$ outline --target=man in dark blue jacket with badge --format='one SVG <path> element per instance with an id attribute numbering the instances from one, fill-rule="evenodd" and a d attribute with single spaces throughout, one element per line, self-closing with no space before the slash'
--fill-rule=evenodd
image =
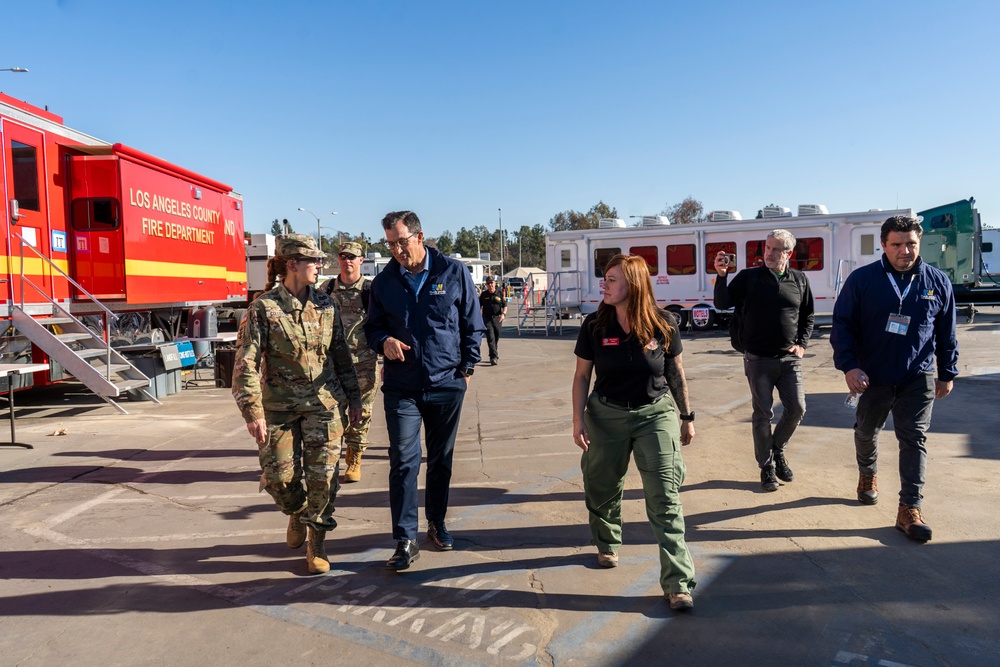
<path id="1" fill-rule="evenodd" d="M 831 340 L 836 368 L 844 372 L 847 386 L 858 399 L 855 426 L 855 446 L 860 475 L 857 496 L 862 505 L 877 504 L 877 462 L 878 436 L 891 410 L 899 446 L 900 502 L 895 526 L 913 540 L 925 542 L 931 539 L 931 530 L 922 517 L 921 505 L 926 465 L 926 437 L 935 398 L 945 398 L 952 390 L 958 362 L 955 301 L 951 282 L 943 272 L 922 262 L 919 253 L 922 230 L 919 220 L 902 216 L 889 217 L 881 228 L 882 259 L 850 273 L 835 303 Z"/>
<path id="2" fill-rule="evenodd" d="M 388 213 L 381 222 L 393 258 L 372 283 L 368 315 L 365 331 L 370 347 L 385 358 L 383 392 L 389 442 L 390 473 L 389 490 L 395 552 L 386 565 L 389 569 L 406 570 L 419 556 L 417 482 L 421 458 L 420 430 L 422 422 L 426 434 L 427 464 L 425 492 L 425 512 L 428 523 L 427 538 L 439 550 L 451 550 L 455 542 L 445 526 L 455 441 L 465 393 L 480 356 L 481 339 L 485 328 L 479 309 L 477 291 L 466 265 L 424 245 L 419 217 L 409 210 Z"/>

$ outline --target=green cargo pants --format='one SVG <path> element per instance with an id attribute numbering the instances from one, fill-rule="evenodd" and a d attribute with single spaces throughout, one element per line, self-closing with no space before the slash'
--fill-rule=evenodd
<path id="1" fill-rule="evenodd" d="M 686 472 L 681 453 L 679 426 L 672 400 L 667 395 L 652 404 L 633 409 L 611 406 L 595 392 L 589 398 L 584 418 L 590 440 L 589 450 L 583 453 L 581 464 L 583 474 L 586 504 L 593 541 L 600 553 L 617 552 L 622 542 L 622 502 L 625 477 L 632 454 L 642 480 L 647 516 L 659 549 L 661 587 L 665 593 L 687 593 L 696 586 L 693 560 L 684 539 L 685 527 L 679 493 Z"/>

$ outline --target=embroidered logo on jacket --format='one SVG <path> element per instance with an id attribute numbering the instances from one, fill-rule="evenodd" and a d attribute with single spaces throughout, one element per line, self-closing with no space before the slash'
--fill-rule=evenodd
<path id="1" fill-rule="evenodd" d="M 430 290 L 429 295 L 442 295 L 446 294 L 444 282 L 439 284 L 432 284 Z"/>

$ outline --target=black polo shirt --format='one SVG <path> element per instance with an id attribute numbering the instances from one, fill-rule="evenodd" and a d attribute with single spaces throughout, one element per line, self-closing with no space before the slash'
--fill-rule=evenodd
<path id="1" fill-rule="evenodd" d="M 665 376 L 665 364 L 667 359 L 680 355 L 682 351 L 680 336 L 669 314 L 663 314 L 670 332 L 670 343 L 665 350 L 663 336 L 659 331 L 655 339 L 645 347 L 636 339 L 626 334 L 614 317 L 605 332 L 594 332 L 596 313 L 588 316 L 582 325 L 574 353 L 582 359 L 593 362 L 596 374 L 594 390 L 601 395 L 616 402 L 640 405 L 651 403 L 669 391 Z"/>

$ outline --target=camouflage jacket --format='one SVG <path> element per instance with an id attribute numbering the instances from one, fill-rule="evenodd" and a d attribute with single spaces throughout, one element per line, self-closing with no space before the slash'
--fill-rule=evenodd
<path id="1" fill-rule="evenodd" d="M 352 358 L 355 365 L 366 365 L 373 366 L 377 363 L 378 355 L 368 345 L 363 326 L 367 317 L 366 310 L 367 304 L 363 303 L 362 294 L 370 290 L 370 280 L 364 277 L 360 278 L 354 285 L 348 286 L 341 282 L 339 277 L 330 279 L 324 283 L 321 289 L 330 295 L 337 304 L 344 327 L 345 338 L 351 350 Z"/>
<path id="2" fill-rule="evenodd" d="M 351 407 L 361 407 L 361 394 L 339 312 L 334 302 L 327 294 L 310 287 L 304 305 L 280 283 L 277 287 L 261 295 L 250 306 L 239 328 L 232 393 L 245 420 L 249 422 L 264 417 L 264 411 L 297 412 L 317 412 L 331 409 L 339 402 L 348 401 Z"/>

